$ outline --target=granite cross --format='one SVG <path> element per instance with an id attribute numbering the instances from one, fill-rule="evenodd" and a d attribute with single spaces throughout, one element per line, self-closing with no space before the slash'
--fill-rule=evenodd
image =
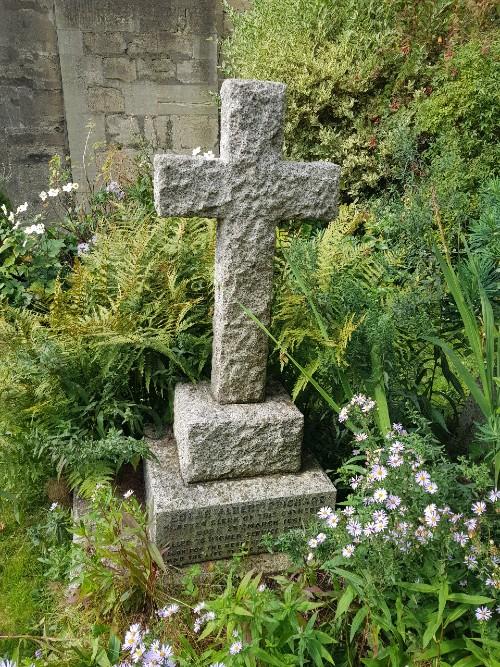
<path id="1" fill-rule="evenodd" d="M 155 203 L 158 214 L 163 216 L 210 217 L 218 219 L 215 266 L 215 305 L 213 325 L 212 392 L 215 400 L 222 404 L 259 402 L 264 400 L 268 346 L 266 334 L 243 312 L 240 303 L 251 310 L 266 326 L 269 322 L 272 296 L 273 260 L 275 245 L 275 230 L 277 222 L 296 218 L 331 220 L 335 215 L 339 173 L 338 165 L 326 162 L 303 163 L 282 160 L 283 127 L 285 99 L 285 86 L 281 83 L 228 79 L 222 85 L 220 158 L 209 160 L 203 157 L 169 154 L 155 155 L 154 166 Z"/>

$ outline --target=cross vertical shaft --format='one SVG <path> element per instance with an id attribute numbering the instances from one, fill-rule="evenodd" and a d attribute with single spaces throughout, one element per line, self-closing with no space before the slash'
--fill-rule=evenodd
<path id="1" fill-rule="evenodd" d="M 282 161 L 282 155 L 285 85 L 278 83 L 259 81 L 225 80 L 221 89 L 222 101 L 220 159 L 206 160 L 200 157 L 161 155 L 155 157 L 155 204 L 160 215 L 217 217 L 218 221 L 215 267 L 214 335 L 212 365 L 212 394 L 219 404 L 261 402 L 265 395 L 268 345 L 266 336 L 242 310 L 241 304 L 250 309 L 265 325 L 269 325 L 272 296 L 273 262 L 276 222 L 300 217 L 331 220 L 335 216 L 339 171 L 338 166 L 327 162 L 305 163 Z"/>

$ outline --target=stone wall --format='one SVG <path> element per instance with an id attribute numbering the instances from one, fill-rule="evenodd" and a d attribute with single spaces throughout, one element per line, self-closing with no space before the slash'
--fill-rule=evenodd
<path id="1" fill-rule="evenodd" d="M 86 147 L 86 169 L 90 177 L 94 175 L 104 145 L 111 143 L 122 147 L 122 156 L 133 157 L 142 136 L 158 148 L 186 152 L 199 145 L 206 149 L 217 148 L 218 116 L 215 94 L 218 90 L 220 74 L 217 68 L 217 43 L 227 26 L 221 0 L 55 0 L 0 0 L 0 190 L 5 189 L 15 203 L 27 199 L 35 200 L 39 191 L 47 188 L 47 161 L 54 153 L 71 154 L 74 179 L 84 186 L 83 155 Z M 248 0 L 232 0 L 239 10 Z"/>
<path id="2" fill-rule="evenodd" d="M 0 190 L 6 190 L 13 200 L 18 202 L 45 187 L 47 178 L 47 160 L 56 153 L 65 154 L 67 148 L 62 89 L 55 24 L 52 0 L 0 0 Z"/>
<path id="3" fill-rule="evenodd" d="M 133 156 L 141 138 L 146 138 L 156 148 L 164 150 L 187 151 L 198 145 L 211 149 L 217 144 L 218 126 L 217 104 L 209 92 L 217 93 L 217 47 L 219 16 L 214 0 L 149 0 L 139 3 L 135 0 L 56 0 L 56 20 L 64 95 L 65 111 L 74 179 L 84 185 L 83 156 L 87 145 L 85 168 L 92 178 L 96 166 L 89 145 L 114 143 L 123 148 L 122 156 Z M 87 142 L 89 122 L 93 127 Z"/>

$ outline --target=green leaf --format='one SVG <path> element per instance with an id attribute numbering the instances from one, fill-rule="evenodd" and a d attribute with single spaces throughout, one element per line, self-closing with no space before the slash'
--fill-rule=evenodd
<path id="1" fill-rule="evenodd" d="M 451 623 L 452 623 L 462 616 L 462 615 L 471 609 L 466 605 L 460 605 L 451 611 L 448 615 L 444 620 L 444 629 Z"/>
<path id="2" fill-rule="evenodd" d="M 166 572 L 166 566 L 160 552 L 155 544 L 151 542 L 148 542 L 148 550 L 153 560 L 163 572 Z"/>
<path id="3" fill-rule="evenodd" d="M 465 643 L 463 639 L 458 639 L 456 640 L 452 640 L 444 641 L 437 643 L 422 653 L 419 653 L 418 656 L 419 660 L 426 660 L 430 659 L 439 655 L 443 655 L 450 652 L 462 649 L 465 647 Z"/>
<path id="4" fill-rule="evenodd" d="M 256 658 L 260 659 L 267 664 L 272 665 L 275 667 L 287 667 L 287 663 L 286 663 L 271 655 L 266 651 L 258 647 L 256 647 L 251 649 Z"/>
<path id="5" fill-rule="evenodd" d="M 476 605 L 486 604 L 494 602 L 494 599 L 479 595 L 472 595 L 460 593 L 453 593 L 449 595 L 449 600 L 465 604 Z"/>
<path id="6" fill-rule="evenodd" d="M 418 583 L 400 582 L 399 585 L 403 589 L 417 592 L 430 593 L 438 593 L 440 586 L 439 584 L 435 584 L 431 585 L 430 584 Z"/>
<path id="7" fill-rule="evenodd" d="M 338 620 L 341 616 L 345 614 L 349 608 L 355 596 L 355 592 L 354 588 L 349 584 L 341 597 L 338 603 L 335 615 L 335 620 Z"/>
<path id="8" fill-rule="evenodd" d="M 356 634 L 367 615 L 369 611 L 368 607 L 364 606 L 359 609 L 356 613 L 353 619 L 351 624 L 350 635 L 350 642 L 352 642 Z"/>
<path id="9" fill-rule="evenodd" d="M 423 636 L 422 643 L 424 649 L 425 649 L 435 634 L 440 625 L 439 615 L 436 611 L 431 617 L 428 623 L 425 631 Z"/>
<path id="10" fill-rule="evenodd" d="M 333 567 L 332 570 L 333 572 L 361 589 L 362 589 L 364 583 L 363 579 L 359 576 L 343 568 L 337 567 Z"/>

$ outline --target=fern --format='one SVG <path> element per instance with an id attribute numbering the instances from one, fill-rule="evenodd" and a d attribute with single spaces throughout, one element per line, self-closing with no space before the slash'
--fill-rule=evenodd
<path id="1" fill-rule="evenodd" d="M 97 231 L 97 243 L 89 255 L 76 263 L 66 284 L 58 282 L 47 313 L 35 314 L 6 308 L 0 320 L 0 353 L 4 362 L 0 370 L 0 425 L 10 432 L 37 427 L 48 433 L 57 433 L 69 423 L 74 423 L 93 436 L 103 437 L 110 428 L 118 428 L 140 436 L 145 421 L 155 421 L 158 425 L 171 417 L 171 396 L 174 384 L 181 378 L 198 379 L 206 366 L 210 349 L 210 323 L 215 222 L 203 220 L 158 219 L 150 215 L 137 219 L 144 211 L 120 210 Z"/>

